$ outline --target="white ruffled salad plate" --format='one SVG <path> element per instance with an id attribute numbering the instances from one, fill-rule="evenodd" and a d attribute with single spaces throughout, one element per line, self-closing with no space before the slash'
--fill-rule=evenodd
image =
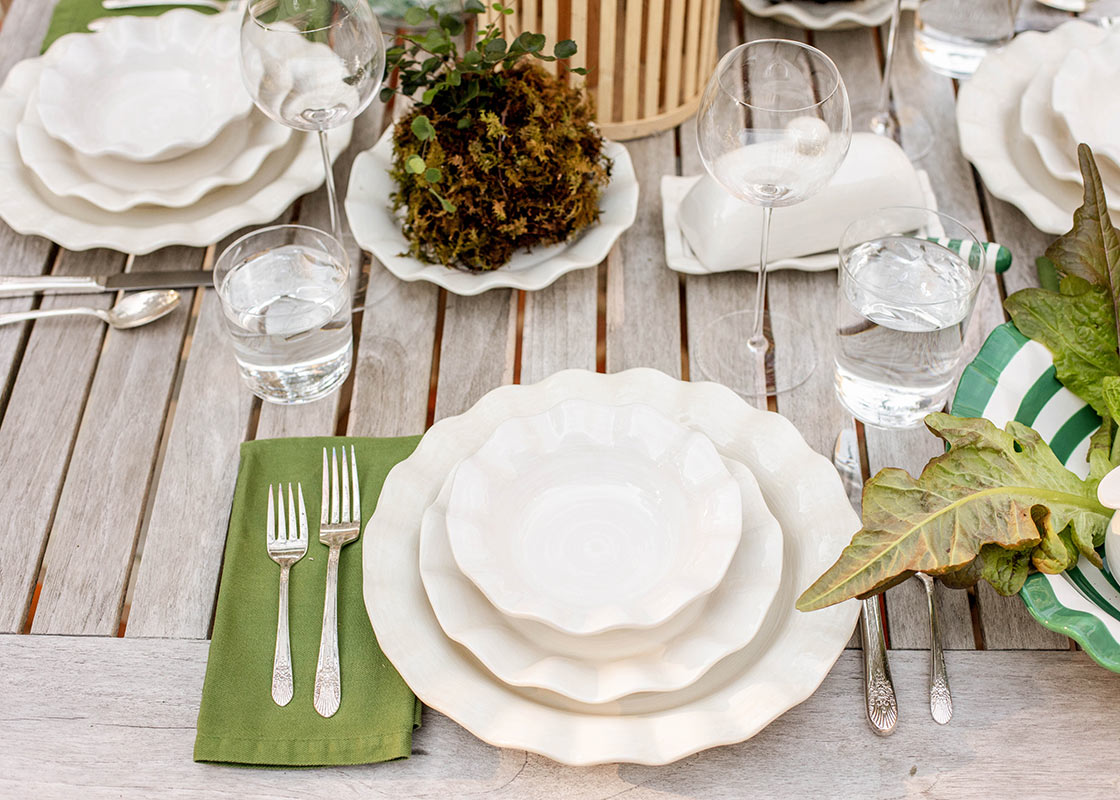
<path id="1" fill-rule="evenodd" d="M 322 158 L 316 137 L 306 134 L 293 134 L 284 145 L 266 157 L 260 169 L 243 184 L 216 188 L 186 208 L 136 207 L 123 212 L 110 212 L 78 198 L 56 196 L 49 191 L 21 159 L 15 134 L 46 59 L 52 58 L 53 48 L 46 56 L 24 60 L 14 65 L 0 89 L 0 218 L 19 233 L 43 236 L 73 251 L 104 247 L 140 256 L 169 245 L 206 246 L 247 225 L 271 222 L 297 198 L 323 184 Z M 348 146 L 353 124 L 347 124 L 331 131 L 330 153 L 333 160 Z"/>
<path id="2" fill-rule="evenodd" d="M 457 466 L 445 517 L 449 544 L 457 565 L 499 611 L 509 616 L 535 620 L 570 635 L 587 636 L 622 628 L 650 628 L 667 620 L 693 600 L 712 591 L 722 580 L 740 540 L 742 511 L 739 488 L 710 441 L 644 404 L 613 406 L 572 399 L 533 416 L 511 418 L 498 426 L 484 444 Z"/>
<path id="3" fill-rule="evenodd" d="M 51 137 L 43 127 L 37 111 L 36 96 L 33 92 L 15 133 L 20 154 L 29 168 L 50 192 L 59 197 L 77 197 L 107 211 L 126 211 L 140 205 L 180 208 L 193 204 L 214 188 L 245 183 L 258 171 L 267 156 L 285 144 L 292 137 L 292 131 L 274 122 L 255 110 L 246 118 L 232 122 L 210 143 L 175 158 L 156 162 L 133 161 L 113 156 L 85 156 Z"/>
<path id="4" fill-rule="evenodd" d="M 459 295 L 475 295 L 496 288 L 536 290 L 546 287 L 568 272 L 598 265 L 603 261 L 621 234 L 633 224 L 637 210 L 639 187 L 629 153 L 621 143 L 604 140 L 604 153 L 614 161 L 610 181 L 600 194 L 600 219 L 567 242 L 516 254 L 500 269 L 475 273 L 422 262 L 407 255 L 409 245 L 401 229 L 400 219 L 393 212 L 390 199 L 396 188 L 389 171 L 392 165 L 392 130 L 391 125 L 375 146 L 355 157 L 345 202 L 345 210 L 356 241 L 364 249 L 370 252 L 397 278 L 408 281 L 426 280 Z"/>
<path id="5" fill-rule="evenodd" d="M 1055 111 L 1064 121 L 1074 141 L 1086 143 L 1114 169 L 1120 168 L 1120 73 L 1120 35 L 1113 31 L 1102 38 L 1095 46 L 1071 51 L 1057 69 L 1052 84 L 1051 102 Z"/>
<path id="6" fill-rule="evenodd" d="M 420 699 L 492 745 L 529 750 L 566 764 L 585 765 L 615 762 L 665 764 L 710 747 L 746 740 L 815 691 L 847 644 L 860 608 L 855 600 L 806 614 L 795 610 L 795 599 L 834 561 L 860 525 L 833 466 L 808 446 L 791 422 L 777 414 L 753 408 L 731 390 L 717 384 L 680 382 L 652 369 L 635 369 L 608 375 L 579 370 L 560 371 L 537 384 L 501 387 L 488 393 L 464 414 L 439 421 L 427 432 L 412 455 L 394 467 L 386 478 L 377 508 L 363 531 L 363 589 L 366 608 L 383 651 Z M 512 686 L 501 681 L 444 632 L 432 609 L 418 569 L 421 519 L 458 462 L 478 448 L 505 419 L 539 413 L 573 397 L 613 406 L 644 402 L 676 421 L 709 437 L 722 456 L 749 467 L 785 537 L 779 590 L 759 631 L 745 647 L 721 660 L 694 683 L 679 691 L 632 694 L 607 704 L 583 704 L 545 690 Z"/>
<path id="7" fill-rule="evenodd" d="M 40 118 L 49 134 L 77 151 L 92 156 L 115 156 L 136 161 L 155 161 L 177 156 L 212 142 L 226 125 L 249 114 L 254 104 L 239 78 L 239 33 L 235 14 L 205 15 L 189 9 L 176 9 L 154 17 L 121 16 L 109 18 L 96 33 L 65 35 L 52 45 L 53 57 L 39 78 Z"/>
<path id="8" fill-rule="evenodd" d="M 1077 182 L 1059 180 L 1048 171 L 1032 141 L 1022 132 L 1020 122 L 1020 101 L 1034 76 L 1048 64 L 1059 63 L 1072 49 L 1090 47 L 1107 34 L 1097 26 L 1073 20 L 1047 33 L 1025 32 L 1013 39 L 1006 47 L 987 56 L 969 81 L 962 83 L 957 97 L 957 122 L 962 153 L 973 163 L 992 194 L 1017 206 L 1037 228 L 1047 233 L 1060 234 L 1070 230 L 1074 210 L 1082 204 L 1083 190 Z M 1110 198 L 1110 207 L 1120 208 L 1120 197 Z"/>
<path id="9" fill-rule="evenodd" d="M 174 9 L 156 17 L 111 17 L 95 34 L 74 34 L 60 38 L 51 48 L 55 54 L 39 78 L 39 115 L 49 135 L 87 156 L 114 156 L 135 161 L 152 161 L 179 156 L 212 142 L 225 126 L 251 112 L 254 102 L 239 79 L 239 38 L 235 14 L 208 15 L 187 9 Z"/>
<path id="10" fill-rule="evenodd" d="M 458 568 L 447 541 L 446 512 L 453 476 L 448 478 L 435 502 L 424 513 L 420 537 L 420 574 L 433 610 L 447 636 L 467 647 L 500 681 L 517 686 L 539 687 L 586 704 L 606 703 L 632 693 L 676 691 L 693 683 L 717 661 L 745 646 L 758 633 L 780 583 L 783 541 L 781 528 L 766 506 L 756 480 L 744 465 L 725 459 L 725 465 L 738 485 L 743 511 L 741 540 L 726 574 L 714 592 L 691 603 L 665 623 L 650 629 L 612 631 L 593 636 L 569 636 L 534 621 L 507 617 L 496 610 Z"/>

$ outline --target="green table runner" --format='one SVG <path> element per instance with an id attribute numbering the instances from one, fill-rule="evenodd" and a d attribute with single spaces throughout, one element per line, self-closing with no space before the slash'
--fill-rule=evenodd
<path id="1" fill-rule="evenodd" d="M 183 8 L 182 6 L 166 5 L 133 8 L 111 11 L 103 8 L 100 0 L 59 0 L 54 11 L 40 51 L 44 52 L 58 37 L 75 32 L 88 32 L 87 24 L 95 19 L 121 15 L 144 16 L 156 16 L 174 8 Z M 209 9 L 191 8 L 202 13 L 216 13 Z"/>
<path id="2" fill-rule="evenodd" d="M 361 490 L 363 524 L 371 517 L 388 470 L 412 453 L 420 437 L 377 439 L 323 437 L 253 441 L 241 445 L 241 460 L 227 538 L 218 602 L 198 722 L 194 760 L 249 765 L 304 766 L 370 763 L 409 756 L 412 734 L 420 722 L 420 704 L 379 649 L 365 609 L 362 590 L 362 538 L 342 549 L 339 573 L 338 614 L 342 700 L 338 713 L 326 720 L 313 709 L 312 698 L 322 619 L 328 549 L 318 542 L 323 447 L 354 444 Z M 271 677 L 277 621 L 279 567 L 267 556 L 265 519 L 269 483 L 301 482 L 308 515 L 309 552 L 292 568 L 290 583 L 290 627 L 295 697 L 282 709 L 271 700 Z"/>

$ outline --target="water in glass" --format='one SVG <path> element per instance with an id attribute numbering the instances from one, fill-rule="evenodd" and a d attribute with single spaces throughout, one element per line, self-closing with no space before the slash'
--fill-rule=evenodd
<path id="1" fill-rule="evenodd" d="M 345 256 L 337 242 L 322 232 L 296 226 L 278 226 L 238 240 L 223 254 L 214 272 L 235 356 L 243 378 L 255 395 L 279 403 L 307 402 L 322 397 L 338 387 L 349 373 L 352 356 L 349 277 Z"/>
<path id="2" fill-rule="evenodd" d="M 977 270 L 954 251 L 927 239 L 893 236 L 860 243 L 848 253 L 841 278 L 835 381 L 840 401 L 861 421 L 883 427 L 909 427 L 919 424 L 925 415 L 942 407 L 949 396 L 963 352 L 965 333 L 977 286 Z"/>

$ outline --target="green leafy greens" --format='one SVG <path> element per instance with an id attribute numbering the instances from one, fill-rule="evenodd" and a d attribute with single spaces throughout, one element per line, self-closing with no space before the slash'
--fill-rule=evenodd
<path id="1" fill-rule="evenodd" d="M 1018 593 L 1032 570 L 1055 574 L 1075 565 L 1080 555 L 1101 567 L 1096 549 L 1102 543 L 1112 511 L 1098 504 L 1095 491 L 1101 477 L 1120 463 L 1120 350 L 1120 238 L 1109 217 L 1102 182 L 1090 149 L 1082 143 L 1078 151 L 1084 183 L 1084 204 L 1075 212 L 1073 230 L 1056 240 L 1040 261 L 1040 273 L 1049 277 L 1048 288 L 1023 289 L 1007 298 L 1005 307 L 1019 331 L 1050 349 L 1059 381 L 1096 410 L 1104 422 L 1091 441 L 1089 477 L 1084 481 L 1065 468 L 1035 431 L 1012 420 L 1002 432 L 988 420 L 959 418 L 940 413 L 927 416 L 927 427 L 950 446 L 948 452 L 931 460 L 917 479 L 898 469 L 883 469 L 864 486 L 863 525 L 838 559 L 796 602 L 804 612 L 880 592 L 920 571 L 939 576 L 948 586 L 964 588 L 983 578 L 1003 595 Z"/>

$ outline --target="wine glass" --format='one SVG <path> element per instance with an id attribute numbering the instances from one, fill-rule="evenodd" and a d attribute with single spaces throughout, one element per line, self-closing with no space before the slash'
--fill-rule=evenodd
<path id="1" fill-rule="evenodd" d="M 381 85 L 385 63 L 385 46 L 379 24 L 367 0 L 251 0 L 245 4 L 241 26 L 241 71 L 246 87 L 260 110 L 281 124 L 303 131 L 318 131 L 327 183 L 331 229 L 335 238 L 342 242 L 341 223 L 326 132 L 351 120 L 367 108 Z"/>
<path id="2" fill-rule="evenodd" d="M 873 105 L 860 105 L 853 109 L 853 129 L 858 130 L 868 130 L 878 135 L 894 139 L 899 143 L 910 160 L 915 161 L 927 155 L 932 147 L 933 138 L 931 125 L 923 113 L 915 107 L 891 102 L 890 91 L 890 80 L 896 49 L 896 43 L 900 21 L 902 0 L 892 0 L 892 10 L 889 22 L 885 60 L 877 102 Z"/>
<path id="3" fill-rule="evenodd" d="M 767 38 L 738 46 L 722 58 L 707 85 L 698 110 L 697 138 L 700 155 L 709 174 L 736 198 L 763 207 L 755 308 L 721 316 L 706 327 L 698 341 L 693 357 L 706 377 L 731 387 L 743 395 L 759 397 L 791 390 L 804 383 L 815 367 L 815 358 L 795 359 L 774 375 L 772 348 L 764 330 L 769 229 L 773 208 L 796 204 L 824 188 L 845 158 L 851 139 L 851 118 L 846 89 L 837 67 L 823 52 L 800 42 Z M 798 321 L 772 312 L 768 317 L 790 336 L 808 340 L 810 334 Z"/>

